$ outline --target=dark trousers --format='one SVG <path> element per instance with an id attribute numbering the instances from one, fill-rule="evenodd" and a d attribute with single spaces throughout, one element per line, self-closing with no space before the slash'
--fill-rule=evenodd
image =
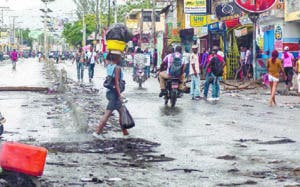
<path id="1" fill-rule="evenodd" d="M 93 79 L 94 75 L 94 70 L 95 64 L 89 64 L 88 69 L 89 75 L 89 79 Z"/>

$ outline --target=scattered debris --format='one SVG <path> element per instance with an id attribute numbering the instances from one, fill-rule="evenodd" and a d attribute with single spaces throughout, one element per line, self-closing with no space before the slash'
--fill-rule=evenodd
<path id="1" fill-rule="evenodd" d="M 178 168 L 173 169 L 166 170 L 167 172 L 176 171 L 184 171 L 185 173 L 198 172 L 203 172 L 203 171 L 196 169 L 190 169 L 182 168 L 184 169 Z"/>
<path id="2" fill-rule="evenodd" d="M 241 171 L 239 169 L 233 168 L 235 169 L 231 169 L 226 172 L 232 173 L 235 173 Z"/>
<path id="3" fill-rule="evenodd" d="M 296 141 L 286 138 L 279 140 L 268 141 L 260 142 L 256 142 L 259 144 L 270 144 L 268 145 L 280 144 L 295 143 Z"/>
<path id="4" fill-rule="evenodd" d="M 227 183 L 229 184 L 222 183 L 216 185 L 218 186 L 235 186 L 250 185 L 255 185 L 258 183 L 256 181 L 248 180 L 244 182 L 234 183 Z"/>
<path id="5" fill-rule="evenodd" d="M 220 156 L 216 158 L 218 159 L 231 160 L 236 160 L 237 159 L 236 156 L 230 155 L 226 155 L 224 156 Z"/>
<path id="6" fill-rule="evenodd" d="M 37 92 L 41 92 L 48 91 L 48 87 L 35 87 L 21 86 L 15 87 L 9 86 L 5 86 L 7 87 L 0 87 L 0 91 L 26 91 Z"/>

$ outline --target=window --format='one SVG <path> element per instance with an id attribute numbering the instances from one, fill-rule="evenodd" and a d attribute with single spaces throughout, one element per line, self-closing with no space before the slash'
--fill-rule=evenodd
<path id="1" fill-rule="evenodd" d="M 129 19 L 137 19 L 137 15 L 135 14 L 130 14 L 129 17 Z"/>
<path id="2" fill-rule="evenodd" d="M 152 22 L 152 11 L 144 11 L 143 14 L 143 21 L 146 22 Z M 155 14 L 156 19 L 155 20 L 156 22 L 160 22 L 160 16 L 159 11 L 156 11 L 156 16 Z"/>

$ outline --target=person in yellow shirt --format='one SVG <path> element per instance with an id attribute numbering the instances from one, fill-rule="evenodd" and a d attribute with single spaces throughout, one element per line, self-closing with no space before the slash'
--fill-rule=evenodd
<path id="1" fill-rule="evenodd" d="M 279 80 L 280 75 L 280 71 L 284 72 L 284 70 L 282 66 L 281 60 L 279 58 L 278 60 L 278 55 L 279 55 L 277 50 L 274 50 L 272 53 L 272 57 L 267 61 L 268 79 L 269 79 L 271 92 L 270 97 L 270 106 L 276 105 L 275 95 L 277 87 Z M 285 78 L 286 80 L 286 76 L 284 73 Z"/>

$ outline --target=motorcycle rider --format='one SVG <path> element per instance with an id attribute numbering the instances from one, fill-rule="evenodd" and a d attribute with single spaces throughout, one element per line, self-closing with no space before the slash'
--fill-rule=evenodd
<path id="1" fill-rule="evenodd" d="M 183 59 L 182 52 L 182 47 L 180 46 L 176 46 L 175 51 L 174 53 L 171 53 L 166 56 L 163 61 L 160 68 L 159 73 L 158 71 L 160 85 L 161 91 L 159 95 L 160 98 L 166 94 L 166 89 L 165 80 L 171 78 L 169 71 L 170 68 L 174 57 Z M 179 89 L 179 96 L 182 96 L 183 87 L 184 79 L 184 74 L 185 66 L 182 59 L 182 66 L 181 76 L 177 78 L 181 79 L 180 80 Z"/>

